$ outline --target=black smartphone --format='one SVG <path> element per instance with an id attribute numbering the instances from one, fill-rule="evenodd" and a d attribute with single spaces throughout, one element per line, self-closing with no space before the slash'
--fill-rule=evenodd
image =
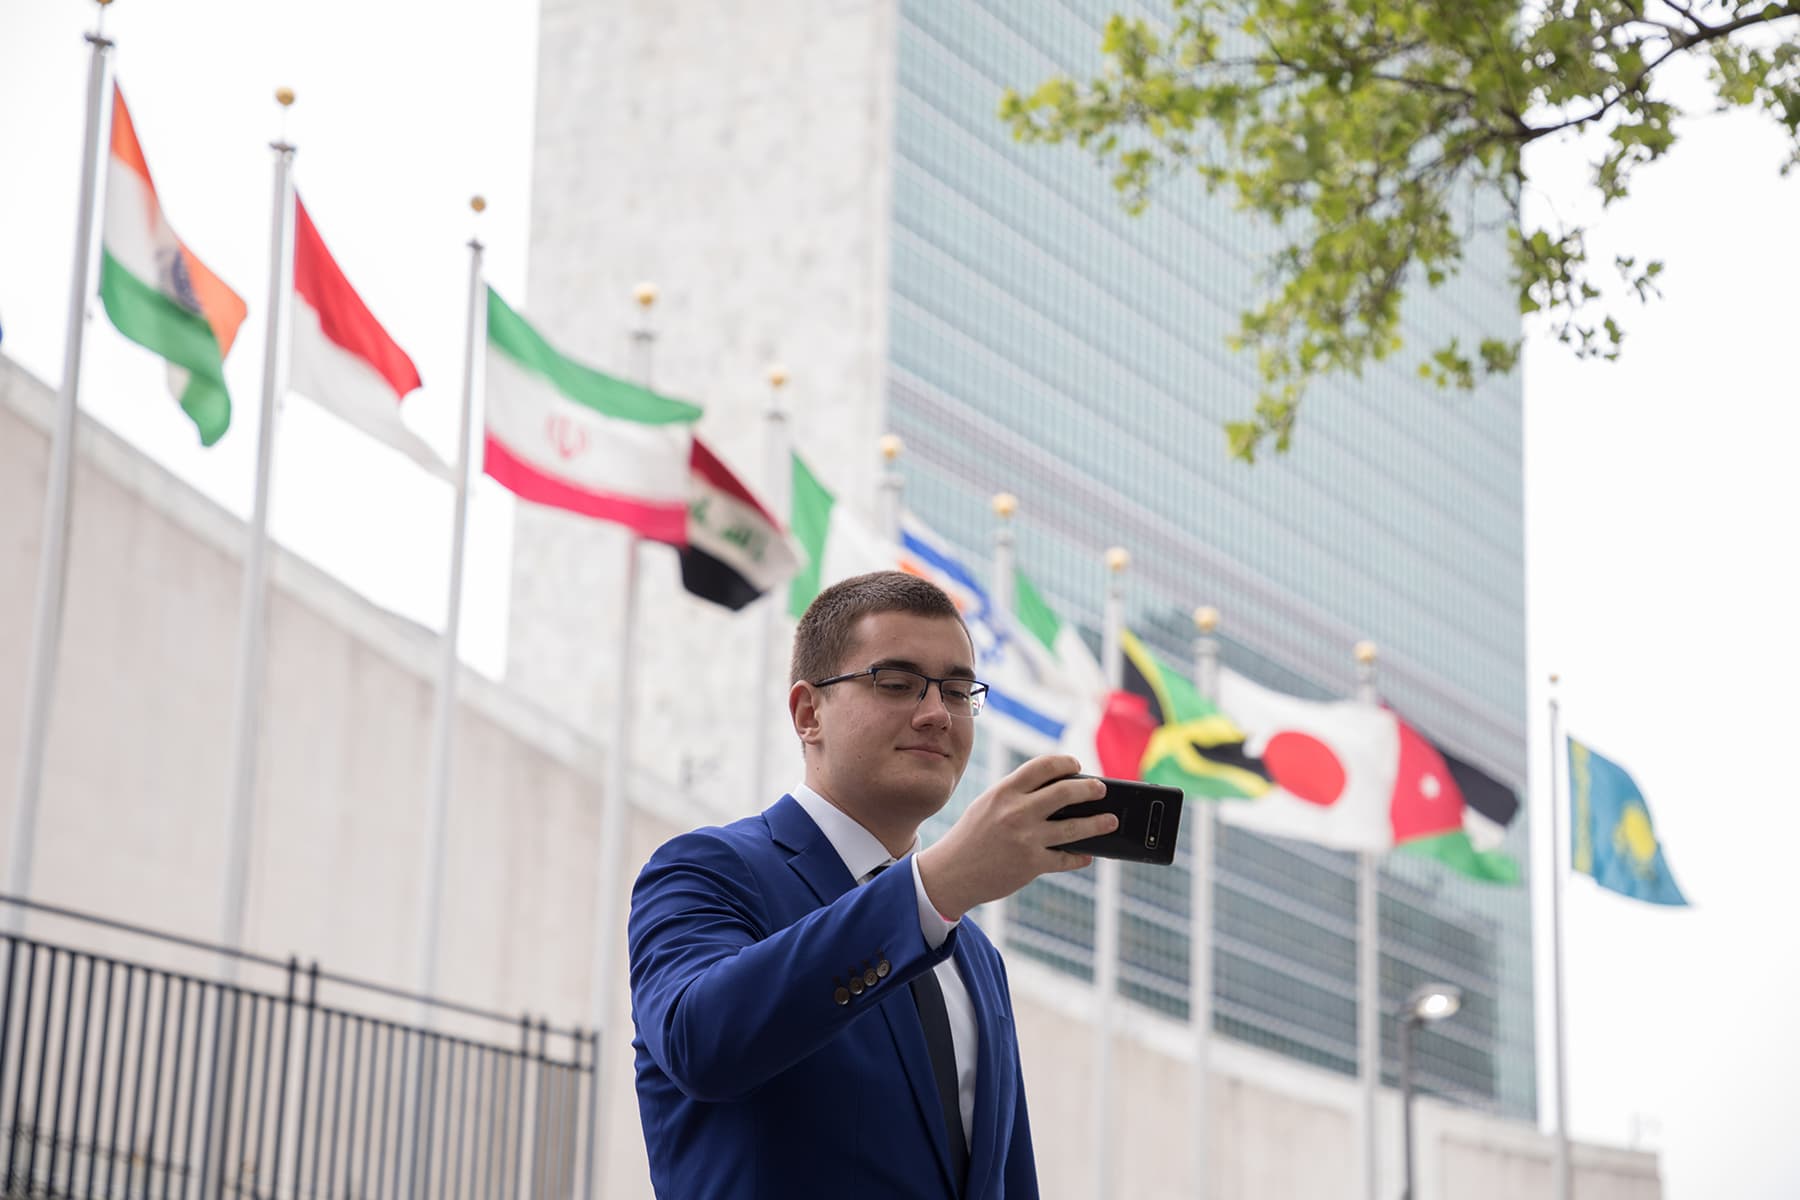
<path id="1" fill-rule="evenodd" d="M 1062 850 L 1127 861 L 1161 865 L 1172 864 L 1179 830 L 1183 799 L 1181 789 L 1135 781 L 1102 778 L 1108 790 L 1103 798 L 1068 805 L 1051 813 L 1049 820 L 1062 820 L 1111 812 L 1119 817 L 1119 826 L 1111 833 L 1054 847 Z"/>

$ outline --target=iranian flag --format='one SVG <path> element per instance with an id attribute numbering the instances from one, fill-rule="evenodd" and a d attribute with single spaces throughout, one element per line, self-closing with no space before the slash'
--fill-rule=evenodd
<path id="1" fill-rule="evenodd" d="M 404 454 L 435 474 L 448 476 L 446 464 L 400 420 L 400 402 L 421 384 L 414 363 L 373 316 L 331 255 L 297 194 L 294 203 L 294 236 L 292 326 L 289 386 L 350 424 Z"/>
<path id="2" fill-rule="evenodd" d="M 198 430 L 203 446 L 215 444 L 230 426 L 231 410 L 222 364 L 247 313 L 244 301 L 215 275 L 175 234 L 163 214 L 151 176 L 120 88 L 115 83 L 103 226 L 100 293 L 104 308 L 118 332 L 167 360 L 171 391 Z"/>
<path id="3" fill-rule="evenodd" d="M 789 592 L 789 615 L 799 618 L 823 588 L 845 578 L 874 571 L 901 569 L 900 548 L 857 518 L 825 488 L 797 454 L 792 457 L 792 530 L 809 560 L 792 581 Z"/>
<path id="4" fill-rule="evenodd" d="M 487 474 L 523 499 L 626 526 L 645 538 L 679 546 L 686 545 L 691 444 L 700 408 L 605 375 L 561 354 L 489 288 L 484 467 Z"/>

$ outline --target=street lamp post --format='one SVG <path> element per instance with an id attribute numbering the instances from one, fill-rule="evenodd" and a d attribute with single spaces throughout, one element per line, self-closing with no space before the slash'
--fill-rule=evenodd
<path id="1" fill-rule="evenodd" d="M 1399 1013 L 1400 1078 L 1403 1104 L 1403 1154 L 1404 1188 L 1401 1200 L 1415 1200 L 1414 1183 L 1414 1159 L 1412 1041 L 1414 1030 L 1428 1023 L 1448 1018 L 1459 1010 L 1462 997 L 1460 989 L 1452 985 L 1432 982 L 1421 985 L 1410 994 Z"/>

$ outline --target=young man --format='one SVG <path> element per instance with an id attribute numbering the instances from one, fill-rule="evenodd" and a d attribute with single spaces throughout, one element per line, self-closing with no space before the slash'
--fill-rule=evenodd
<path id="1" fill-rule="evenodd" d="M 634 889 L 629 936 L 638 1097 L 655 1190 L 668 1199 L 853 1197 L 1021 1199 L 1038 1193 L 1010 996 L 1000 955 L 965 914 L 981 903 L 1010 895 L 1041 874 L 1086 866 L 1089 858 L 1050 848 L 1114 829 L 1112 814 L 1051 823 L 1053 810 L 1105 794 L 1098 780 L 1074 779 L 1076 759 L 1049 755 L 1026 763 L 975 800 L 944 838 L 921 852 L 917 829 L 947 803 L 967 763 L 985 688 L 975 680 L 970 635 L 948 597 L 934 585 L 897 571 L 848 578 L 820 593 L 798 624 L 787 703 L 804 758 L 804 782 L 758 816 L 676 837 L 650 858 Z"/>

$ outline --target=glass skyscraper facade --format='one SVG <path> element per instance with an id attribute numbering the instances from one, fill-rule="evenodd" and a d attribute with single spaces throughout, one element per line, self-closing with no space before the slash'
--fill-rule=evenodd
<path id="1" fill-rule="evenodd" d="M 1099 628 L 1106 546 L 1130 549 L 1127 623 L 1168 661 L 1190 661 L 1195 605 L 1221 609 L 1225 664 L 1288 693 L 1322 698 L 1352 691 L 1356 639 L 1378 643 L 1381 696 L 1436 742 L 1514 784 L 1526 777 L 1520 381 L 1489 380 L 1473 393 L 1442 393 L 1413 373 L 1414 356 L 1456 334 L 1465 342 L 1518 327 L 1502 238 L 1480 198 L 1470 200 L 1471 256 L 1462 274 L 1407 308 L 1407 352 L 1354 381 L 1315 385 L 1303 406 L 1293 452 L 1248 467 L 1227 457 L 1221 425 L 1253 408 L 1255 364 L 1226 346 L 1239 312 L 1254 302 L 1276 235 L 1184 176 L 1165 181 L 1142 217 L 1123 214 L 1107 172 L 1077 148 L 1021 146 L 995 114 L 1000 93 L 1059 73 L 1092 74 L 1101 25 L 1120 0 L 902 0 L 898 14 L 887 386 L 890 427 L 904 438 L 908 506 L 979 565 L 992 547 L 991 495 L 1003 489 L 1021 497 L 1017 560 L 1066 620 Z M 1219 1033 L 1342 1073 L 1356 1071 L 1356 861 L 1349 855 L 1223 828 L 1215 861 L 1215 1022 Z M 1464 988 L 1464 1011 L 1418 1039 L 1423 1086 L 1462 1103 L 1517 1117 L 1536 1113 L 1529 889 L 1480 885 L 1399 853 L 1383 864 L 1380 905 L 1382 997 L 1389 1013 L 1418 981 L 1441 978 Z M 1188 1008 L 1188 871 L 1126 870 L 1120 989 L 1129 1000 L 1183 1019 Z M 1010 948 L 1083 978 L 1093 970 L 1091 872 L 1040 880 L 1017 899 L 1009 926 Z M 1528 831 L 1521 815 L 1506 847 L 1526 865 Z M 1395 1070 L 1394 1022 L 1383 1018 L 1386 1075 Z"/>

